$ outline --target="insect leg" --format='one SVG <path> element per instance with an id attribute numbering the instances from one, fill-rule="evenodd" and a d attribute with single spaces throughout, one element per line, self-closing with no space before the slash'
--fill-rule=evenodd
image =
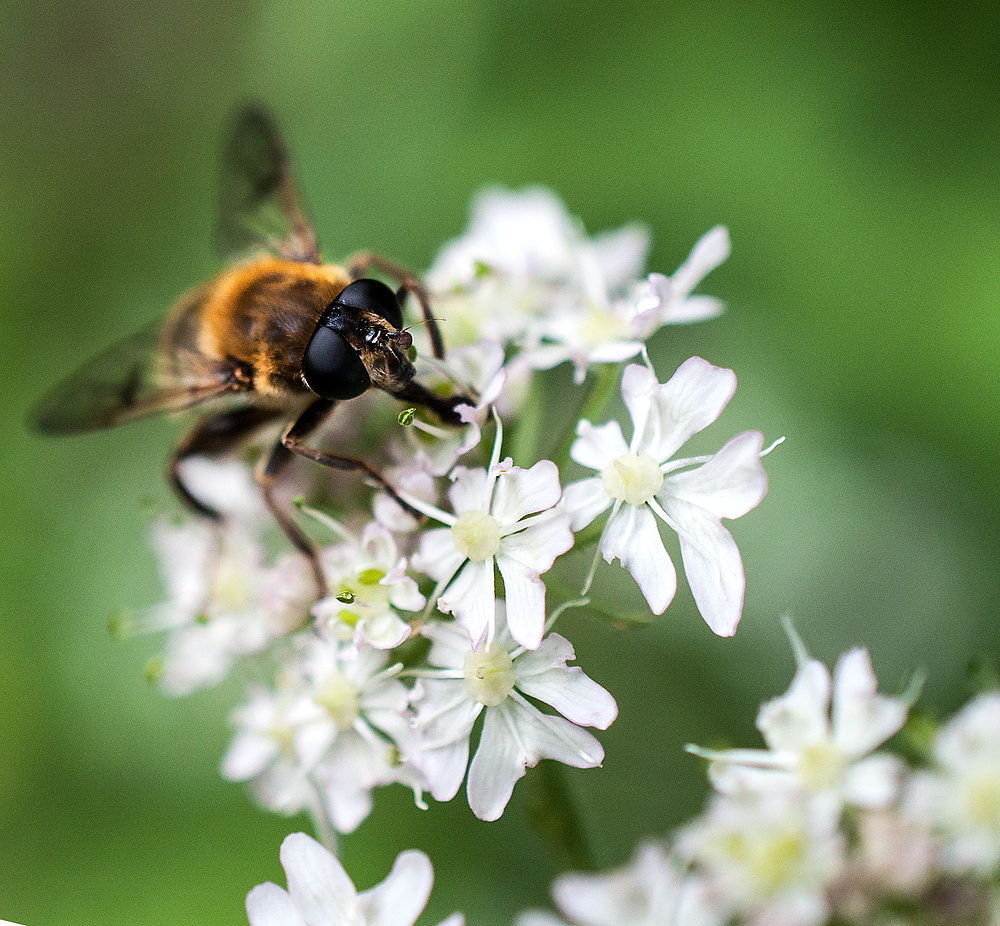
<path id="1" fill-rule="evenodd" d="M 254 430 L 277 417 L 279 410 L 252 406 L 232 410 L 207 417 L 198 422 L 175 449 L 167 464 L 166 478 L 183 502 L 195 511 L 215 521 L 220 521 L 222 517 L 220 513 L 195 497 L 180 478 L 179 465 L 186 458 L 196 455 L 219 455 L 232 449 Z"/>
<path id="2" fill-rule="evenodd" d="M 361 279 L 372 268 L 398 280 L 400 285 L 397 295 L 401 303 L 407 293 L 414 295 L 420 305 L 422 314 L 427 326 L 434 356 L 439 359 L 444 359 L 444 344 L 436 319 L 432 316 L 429 298 L 426 290 L 417 276 L 399 265 L 380 256 L 369 253 L 362 253 L 353 257 L 349 262 L 348 269 L 352 279 Z"/>
<path id="3" fill-rule="evenodd" d="M 280 507 L 273 495 L 274 486 L 278 476 L 293 458 L 298 441 L 314 430 L 333 410 L 337 403 L 326 399 L 318 399 L 310 404 L 287 428 L 280 439 L 275 443 L 268 454 L 262 457 L 255 473 L 255 479 L 260 487 L 267 506 L 292 544 L 308 559 L 316 582 L 320 598 L 328 596 L 328 588 L 315 545 L 295 521 L 290 514 Z"/>

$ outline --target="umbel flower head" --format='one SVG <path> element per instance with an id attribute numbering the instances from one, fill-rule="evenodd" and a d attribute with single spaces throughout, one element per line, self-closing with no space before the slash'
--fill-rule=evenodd
<path id="1" fill-rule="evenodd" d="M 663 613 L 676 591 L 676 572 L 658 531 L 657 516 L 678 534 L 684 566 L 696 604 L 712 631 L 723 636 L 732 636 L 741 618 L 745 584 L 742 560 L 731 534 L 722 526 L 721 518 L 738 518 L 759 504 L 767 490 L 767 478 L 760 461 L 764 436 L 751 430 L 734 437 L 715 456 L 671 459 L 689 438 L 716 420 L 736 390 L 734 371 L 713 366 L 697 356 L 685 361 L 666 384 L 659 384 L 653 371 L 643 365 L 628 365 L 620 388 L 634 427 L 631 441 L 627 443 L 616 420 L 599 426 L 580 420 L 570 455 L 576 462 L 600 474 L 566 485 L 562 505 L 572 518 L 572 530 L 579 531 L 610 507 L 599 550 L 608 563 L 617 558 L 632 575 L 655 614 Z"/>

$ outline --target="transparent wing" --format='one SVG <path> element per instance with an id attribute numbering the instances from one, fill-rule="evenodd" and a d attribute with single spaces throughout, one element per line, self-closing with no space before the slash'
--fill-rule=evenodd
<path id="1" fill-rule="evenodd" d="M 144 328 L 98 355 L 55 387 L 35 408 L 29 418 L 29 425 L 39 433 L 50 435 L 71 435 L 102 429 L 151 414 L 180 410 L 239 388 L 233 365 L 211 362 L 192 354 L 166 357 L 160 351 L 162 320 Z"/>
<path id="2" fill-rule="evenodd" d="M 301 262 L 319 263 L 319 246 L 295 186 L 286 145 L 273 118 L 259 105 L 247 105 L 238 112 L 223 153 L 218 240 L 219 253 L 227 262 L 263 252 Z"/>

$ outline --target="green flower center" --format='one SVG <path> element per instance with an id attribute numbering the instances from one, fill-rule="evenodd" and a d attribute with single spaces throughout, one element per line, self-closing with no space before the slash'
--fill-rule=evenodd
<path id="1" fill-rule="evenodd" d="M 465 656 L 463 669 L 465 689 L 469 696 L 486 706 L 496 706 L 503 702 L 513 688 L 515 679 L 510 656 L 507 650 L 502 648 L 490 651 L 483 649 L 470 652 Z"/>
<path id="2" fill-rule="evenodd" d="M 465 557 L 470 560 L 480 562 L 491 559 L 498 552 L 500 545 L 500 526 L 496 519 L 487 512 L 474 510 L 462 513 L 451 529 L 457 549 Z"/>
<path id="3" fill-rule="evenodd" d="M 663 474 L 655 460 L 648 454 L 637 455 L 632 453 L 626 453 L 613 461 L 602 472 L 602 481 L 605 491 L 612 497 L 634 505 L 644 504 L 653 498 L 663 483 Z"/>

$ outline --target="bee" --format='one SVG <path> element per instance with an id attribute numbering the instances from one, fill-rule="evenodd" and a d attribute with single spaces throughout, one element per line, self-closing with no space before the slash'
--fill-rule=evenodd
<path id="1" fill-rule="evenodd" d="M 221 455 L 238 447 L 264 425 L 287 422 L 280 437 L 261 458 L 254 474 L 265 502 L 292 544 L 309 559 L 321 598 L 329 592 L 314 544 L 273 496 L 276 480 L 296 454 L 333 469 L 363 473 L 408 508 L 391 485 L 365 461 L 305 445 L 304 441 L 342 403 L 377 387 L 404 402 L 428 409 L 448 425 L 461 423 L 455 407 L 471 400 L 461 394 L 443 398 L 417 382 L 411 357 L 412 337 L 403 327 L 402 304 L 409 295 L 419 304 L 435 358 L 443 358 L 443 343 L 424 288 L 413 274 L 374 254 L 359 254 L 344 267 L 323 263 L 314 229 L 306 217 L 294 180 L 286 145 L 271 115 L 256 105 L 239 111 L 223 153 L 218 246 L 228 265 L 220 274 L 184 295 L 165 317 L 102 353 L 64 380 L 38 404 L 30 423 L 43 435 L 73 435 L 106 428 L 153 414 L 178 411 L 205 403 L 211 407 L 174 449 L 165 469 L 168 481 L 187 507 L 217 522 L 222 515 L 192 494 L 181 479 L 180 464 L 191 455 Z M 398 289 L 365 275 L 372 270 L 395 280 Z"/>

